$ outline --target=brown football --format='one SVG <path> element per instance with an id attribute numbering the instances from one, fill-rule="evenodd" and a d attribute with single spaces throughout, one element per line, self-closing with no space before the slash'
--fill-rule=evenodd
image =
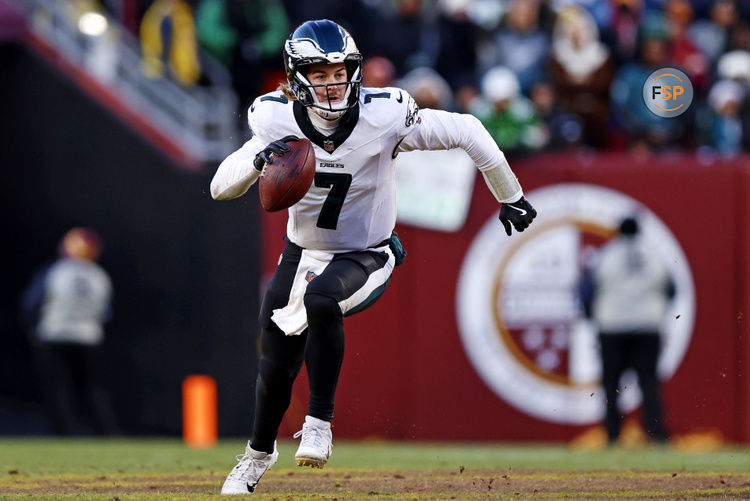
<path id="1" fill-rule="evenodd" d="M 308 139 L 303 138 L 285 143 L 291 148 L 281 156 L 272 155 L 272 163 L 266 165 L 262 176 L 259 181 L 259 192 L 261 204 L 266 211 L 273 212 L 285 209 L 293 205 L 302 199 L 312 185 L 315 173 L 316 163 L 313 145 Z"/>

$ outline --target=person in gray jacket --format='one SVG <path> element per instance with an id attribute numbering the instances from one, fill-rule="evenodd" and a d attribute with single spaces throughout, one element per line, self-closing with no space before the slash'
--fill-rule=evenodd
<path id="1" fill-rule="evenodd" d="M 660 329 L 675 290 L 668 268 L 661 258 L 640 235 L 638 220 L 628 216 L 620 224 L 619 234 L 606 243 L 585 273 L 581 288 L 582 301 L 586 315 L 592 319 L 598 331 L 601 350 L 602 379 L 606 400 L 605 426 L 610 444 L 618 440 L 623 416 L 618 409 L 619 383 L 624 372 L 630 368 L 635 370 L 643 397 L 643 418 L 645 431 L 653 441 L 662 442 L 667 441 L 667 432 L 664 426 L 662 405 L 657 374 L 657 365 L 661 344 Z"/>
<path id="2" fill-rule="evenodd" d="M 77 402 L 82 399 L 90 417 L 90 423 L 97 433 L 111 435 L 119 433 L 109 396 L 104 389 L 101 379 L 99 348 L 105 338 L 103 324 L 109 319 L 112 287 L 108 274 L 95 262 L 101 253 L 101 239 L 94 231 L 84 228 L 73 228 L 64 235 L 59 246 L 59 259 L 37 273 L 25 291 L 22 300 L 23 313 L 30 333 L 35 365 L 45 402 L 56 432 L 65 435 L 72 435 L 85 431 L 78 419 Z"/>

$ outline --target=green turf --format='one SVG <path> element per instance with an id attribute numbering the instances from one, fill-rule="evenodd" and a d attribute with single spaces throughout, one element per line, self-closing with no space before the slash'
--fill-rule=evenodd
<path id="1" fill-rule="evenodd" d="M 536 469 L 570 471 L 603 470 L 650 470 L 657 471 L 676 470 L 745 472 L 750 470 L 750 448 L 724 448 L 712 452 L 692 453 L 678 452 L 670 448 L 608 449 L 597 451 L 577 451 L 563 445 L 546 445 L 386 442 L 356 442 L 337 441 L 328 468 L 364 468 L 411 469 L 495 468 Z M 175 439 L 147 439 L 97 440 L 0 438 L 0 478 L 10 475 L 25 476 L 118 474 L 171 474 L 190 473 L 200 470 L 219 472 L 228 471 L 234 464 L 234 456 L 243 450 L 242 440 L 227 440 L 210 449 L 190 449 Z M 279 447 L 281 453 L 277 468 L 292 468 L 296 443 L 280 442 Z"/>
<path id="2" fill-rule="evenodd" d="M 697 453 L 678 452 L 670 448 L 610 449 L 592 452 L 577 451 L 563 445 L 382 442 L 336 442 L 333 456 L 325 470 L 309 476 L 315 483 L 298 489 L 294 487 L 305 476 L 292 464 L 296 441 L 279 443 L 280 460 L 265 482 L 274 481 L 276 486 L 249 498 L 255 501 L 323 501 L 371 501 L 377 499 L 392 501 L 441 501 L 451 497 L 429 482 L 464 478 L 467 482 L 455 496 L 455 500 L 518 499 L 516 486 L 484 491 L 490 476 L 502 485 L 506 474 L 519 483 L 524 476 L 532 479 L 533 487 L 546 485 L 545 490 L 526 488 L 525 495 L 541 499 L 747 499 L 750 493 L 746 472 L 750 471 L 750 448 L 724 448 L 713 452 Z M 33 439 L 0 438 L 0 501 L 162 501 L 223 501 L 228 498 L 217 495 L 222 479 L 235 463 L 234 458 L 244 447 L 243 440 L 227 440 L 210 449 L 190 449 L 175 439 L 82 440 L 41 438 Z M 616 477 L 644 485 L 644 479 L 657 478 L 660 486 L 647 491 L 622 487 L 608 490 L 583 484 L 581 490 L 558 486 L 558 481 L 583 478 L 595 483 Z M 356 481 L 369 478 L 385 482 L 387 494 L 357 487 Z M 706 478 L 697 490 L 686 484 L 676 490 L 669 486 L 669 478 L 687 479 Z M 743 479 L 726 485 L 719 479 L 735 471 Z M 401 482 L 420 492 L 394 490 L 392 482 Z M 431 470 L 426 477 L 408 473 L 410 469 Z"/>

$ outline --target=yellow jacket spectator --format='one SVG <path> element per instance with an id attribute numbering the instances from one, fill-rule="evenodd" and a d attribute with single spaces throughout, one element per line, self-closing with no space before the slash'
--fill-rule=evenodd
<path id="1" fill-rule="evenodd" d="M 149 77 L 154 78 L 164 75 L 166 65 L 171 75 L 179 82 L 184 85 L 191 85 L 196 83 L 201 76 L 194 22 L 191 9 L 187 2 L 180 0 L 155 0 L 145 13 L 141 23 L 140 32 L 142 51 L 144 60 L 143 71 Z"/>

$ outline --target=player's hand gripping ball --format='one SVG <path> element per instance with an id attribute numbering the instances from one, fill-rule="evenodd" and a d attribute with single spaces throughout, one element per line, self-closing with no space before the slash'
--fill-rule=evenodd
<path id="1" fill-rule="evenodd" d="M 264 171 L 259 181 L 259 190 L 261 205 L 266 211 L 273 212 L 285 209 L 293 205 L 302 199 L 312 185 L 315 173 L 316 163 L 313 146 L 309 140 L 305 138 L 300 139 L 295 136 L 288 136 L 282 139 L 271 143 L 257 155 L 254 163 L 255 168 Z"/>

